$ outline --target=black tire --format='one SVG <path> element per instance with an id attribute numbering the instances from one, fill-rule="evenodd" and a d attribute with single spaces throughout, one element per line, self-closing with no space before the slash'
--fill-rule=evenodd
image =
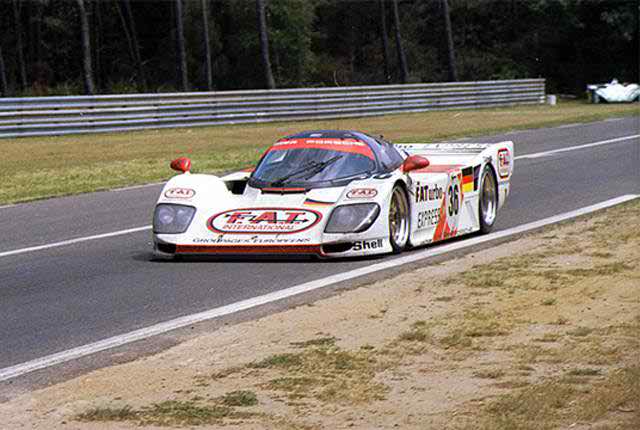
<path id="1" fill-rule="evenodd" d="M 498 191 L 496 177 L 491 167 L 488 163 L 484 168 L 481 176 L 479 190 L 479 209 L 480 231 L 483 233 L 489 233 L 493 228 L 495 224 L 497 216 L 498 200 Z"/>
<path id="2" fill-rule="evenodd" d="M 399 253 L 406 249 L 408 243 L 410 231 L 410 208 L 406 191 L 401 185 L 396 184 L 392 191 L 389 206 L 388 220 L 389 226 L 389 235 L 390 243 L 393 249 L 393 253 Z"/>

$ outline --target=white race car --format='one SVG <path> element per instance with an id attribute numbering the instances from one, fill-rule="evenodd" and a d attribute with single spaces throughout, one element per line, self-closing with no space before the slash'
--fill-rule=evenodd
<path id="1" fill-rule="evenodd" d="M 419 246 L 478 231 L 489 232 L 495 224 L 498 210 L 508 197 L 513 166 L 513 142 L 490 143 L 393 144 L 357 131 L 322 130 L 305 132 L 280 139 L 266 151 L 255 168 L 221 176 L 190 173 L 191 162 L 187 157 L 174 160 L 170 167 L 183 173 L 174 177 L 164 186 L 156 205 L 153 220 L 154 254 L 160 257 L 183 255 L 311 254 L 322 257 L 350 257 L 400 252 L 409 247 Z"/>

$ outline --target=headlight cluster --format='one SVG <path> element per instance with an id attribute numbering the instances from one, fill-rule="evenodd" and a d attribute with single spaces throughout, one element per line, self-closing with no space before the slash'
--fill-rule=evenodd
<path id="1" fill-rule="evenodd" d="M 170 204 L 158 204 L 155 209 L 153 221 L 153 232 L 159 234 L 176 234 L 185 232 L 190 224 L 195 213 L 195 208 L 190 206 Z"/>
<path id="2" fill-rule="evenodd" d="M 325 228 L 325 233 L 358 233 L 366 230 L 371 226 L 378 216 L 380 211 L 379 205 L 375 203 L 364 203 L 362 204 L 355 204 L 339 206 L 334 209 Z"/>

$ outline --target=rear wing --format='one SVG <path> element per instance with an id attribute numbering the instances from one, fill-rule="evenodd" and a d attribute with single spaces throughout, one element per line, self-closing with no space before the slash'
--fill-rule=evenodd
<path id="1" fill-rule="evenodd" d="M 405 152 L 410 155 L 413 154 L 436 155 L 454 155 L 458 154 L 471 155 L 476 155 L 481 153 L 492 146 L 507 146 L 512 147 L 513 142 L 509 141 L 503 141 L 505 142 L 491 143 L 409 143 L 393 144 L 396 148 Z"/>

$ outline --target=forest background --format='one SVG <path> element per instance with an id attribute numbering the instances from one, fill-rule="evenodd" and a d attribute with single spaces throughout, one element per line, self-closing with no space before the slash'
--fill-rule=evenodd
<path id="1" fill-rule="evenodd" d="M 623 82 L 637 82 L 639 73 L 639 0 L 131 0 L 0 0 L 0 95 L 5 96 L 190 91 L 335 86 L 528 78 L 546 77 L 548 93 L 582 95 L 587 83 L 601 83 L 616 78 Z"/>

